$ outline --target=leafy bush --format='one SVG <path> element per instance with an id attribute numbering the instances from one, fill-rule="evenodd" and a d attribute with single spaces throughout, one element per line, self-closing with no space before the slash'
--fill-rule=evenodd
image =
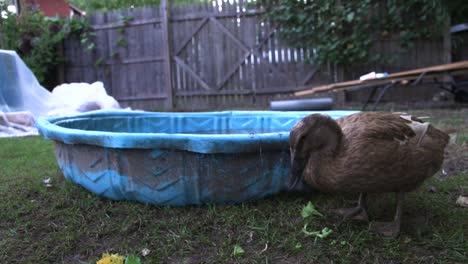
<path id="1" fill-rule="evenodd" d="M 89 27 L 86 21 L 82 20 L 74 20 L 55 18 L 47 18 L 41 12 L 29 10 L 23 10 L 20 16 L 9 12 L 6 18 L 0 18 L 2 25 L 2 42 L 2 49 L 6 49 L 15 50 L 33 72 L 40 83 L 45 83 L 47 75 L 50 75 L 63 60 L 58 51 L 59 46 L 65 38 L 71 34 L 79 34 L 85 37 L 89 34 Z"/>
<path id="2" fill-rule="evenodd" d="M 440 35 L 443 31 L 447 18 L 447 9 L 441 0 L 349 0 L 345 1 L 335 0 L 257 0 L 255 4 L 262 7 L 266 10 L 268 19 L 279 26 L 281 36 L 293 46 L 312 49 L 311 60 L 318 64 L 330 62 L 346 65 L 351 64 L 371 62 L 382 58 L 378 55 L 370 52 L 375 41 L 379 39 L 397 35 L 400 39 L 403 47 L 411 46 L 414 40 L 419 38 Z"/>

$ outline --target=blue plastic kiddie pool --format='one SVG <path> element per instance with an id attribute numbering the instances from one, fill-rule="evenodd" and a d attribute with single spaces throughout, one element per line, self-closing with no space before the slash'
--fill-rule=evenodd
<path id="1" fill-rule="evenodd" d="M 289 148 L 289 130 L 303 117 L 316 112 L 237 111 L 193 113 L 165 113 L 122 111 L 96 111 L 70 116 L 38 119 L 37 126 L 44 138 L 55 141 L 55 152 L 58 165 L 67 179 L 101 196 L 116 200 L 135 200 L 145 203 L 161 205 L 181 205 L 211 203 L 237 203 L 253 199 L 259 199 L 282 191 L 289 176 L 290 161 Z M 327 111 L 319 113 L 327 114 L 334 118 L 338 118 L 354 113 L 354 111 Z"/>

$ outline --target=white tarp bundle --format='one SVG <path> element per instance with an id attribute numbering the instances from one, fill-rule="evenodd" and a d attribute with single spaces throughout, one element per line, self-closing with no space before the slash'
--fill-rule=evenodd
<path id="1" fill-rule="evenodd" d="M 73 114 L 100 109 L 120 109 L 118 102 L 112 97 L 107 94 L 102 82 L 96 82 L 91 84 L 85 83 L 77 83 L 63 84 L 55 88 L 52 93 L 41 86 L 31 71 L 14 51 L 0 50 L 0 137 L 9 137 L 31 135 L 37 135 L 37 131 L 34 126 L 34 120 L 41 116 L 52 116 Z"/>
<path id="2" fill-rule="evenodd" d="M 50 109 L 47 114 L 48 116 L 67 115 L 101 109 L 120 109 L 119 103 L 112 97 L 107 94 L 102 82 L 95 82 L 91 84 L 85 83 L 75 83 L 63 84 L 54 88 L 52 92 L 52 96 L 53 108 Z"/>

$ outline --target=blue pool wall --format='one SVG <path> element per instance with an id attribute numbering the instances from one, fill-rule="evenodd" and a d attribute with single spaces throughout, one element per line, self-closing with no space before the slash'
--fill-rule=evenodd
<path id="1" fill-rule="evenodd" d="M 289 129 L 303 117 L 315 112 L 241 111 L 193 113 L 161 113 L 122 111 L 99 111 L 71 116 L 38 119 L 37 125 L 40 132 L 44 137 L 55 141 L 55 153 L 59 167 L 67 179 L 98 195 L 115 200 L 133 200 L 149 204 L 182 206 L 192 204 L 217 203 L 237 203 L 267 197 L 282 191 L 289 176 L 290 161 L 289 148 Z M 349 111 L 329 111 L 321 112 L 337 118 L 354 113 Z M 212 134 L 217 131 L 246 132 L 241 134 Z"/>

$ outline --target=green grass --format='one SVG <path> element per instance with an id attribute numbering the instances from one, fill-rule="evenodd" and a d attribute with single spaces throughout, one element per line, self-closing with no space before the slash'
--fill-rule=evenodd
<path id="1" fill-rule="evenodd" d="M 281 194 L 267 199 L 236 205 L 211 205 L 180 207 L 159 207 L 124 201 L 112 201 L 98 197 L 65 180 L 55 162 L 52 143 L 39 137 L 16 139 L 0 139 L 0 258 L 3 263 L 95 263 L 104 252 L 139 255 L 143 248 L 151 250 L 149 255 L 141 258 L 143 263 L 384 263 L 468 263 L 468 209 L 457 206 L 455 202 L 458 196 L 468 190 L 468 170 L 462 170 L 455 175 L 442 180 L 436 177 L 429 180 L 418 190 L 408 195 L 405 203 L 401 235 L 397 239 L 384 238 L 368 232 L 366 223 L 350 221 L 336 227 L 340 219 L 331 212 L 333 208 L 348 206 L 355 197 L 327 195 L 301 195 Z M 391 219 L 394 208 L 393 194 L 370 196 L 370 213 L 372 218 L 380 220 Z M 462 127 L 466 124 L 457 113 L 433 119 L 440 125 Z M 316 231 L 328 227 L 334 230 L 325 240 L 305 236 L 301 230 L 307 222 L 307 231 Z M 311 200 L 324 217 L 301 218 L 301 209 Z M 244 250 L 243 254 L 233 254 L 236 245 Z M 51 178 L 52 187 L 45 187 L 44 178 Z M 427 192 L 429 186 L 435 186 L 436 192 Z M 459 145 L 466 144 L 465 140 L 457 141 Z"/>

